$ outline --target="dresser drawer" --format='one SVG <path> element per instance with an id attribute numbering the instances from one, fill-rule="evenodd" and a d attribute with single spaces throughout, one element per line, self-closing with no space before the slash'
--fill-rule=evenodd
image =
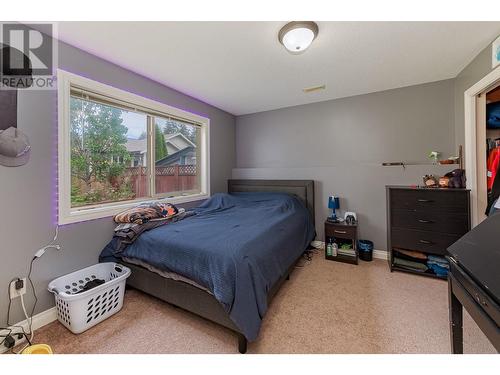
<path id="1" fill-rule="evenodd" d="M 413 211 L 401 209 L 392 209 L 391 224 L 394 227 L 430 231 L 451 234 L 461 235 L 467 232 L 469 228 L 468 218 L 465 214 L 442 213 L 434 211 L 421 211 L 419 210 Z"/>
<path id="2" fill-rule="evenodd" d="M 356 227 L 354 226 L 351 227 L 346 225 L 339 228 L 331 225 L 325 224 L 325 235 L 328 237 L 334 237 L 350 239 L 352 238 L 356 238 Z"/>
<path id="3" fill-rule="evenodd" d="M 410 250 L 415 250 L 438 255 L 447 255 L 446 248 L 458 240 L 462 236 L 458 235 L 453 235 L 427 231 L 407 229 L 395 228 L 391 228 L 392 236 L 392 247 Z"/>
<path id="4" fill-rule="evenodd" d="M 448 212 L 453 213 L 462 213 L 467 212 L 468 203 L 467 194 L 465 191 L 455 191 L 449 190 L 447 191 L 415 189 L 391 189 L 390 196 L 390 204 L 392 208 L 399 209 Z"/>

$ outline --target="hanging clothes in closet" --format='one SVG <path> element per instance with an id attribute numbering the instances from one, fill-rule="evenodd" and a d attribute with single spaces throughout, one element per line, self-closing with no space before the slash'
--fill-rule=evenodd
<path id="1" fill-rule="evenodd" d="M 498 168 L 500 164 L 500 147 L 496 147 L 489 151 L 487 161 L 487 188 L 489 192 L 491 190 L 497 174 Z"/>
<path id="2" fill-rule="evenodd" d="M 487 190 L 491 191 L 496 175 L 498 167 L 500 163 L 500 139 L 499 135 L 500 125 L 500 102 L 499 98 L 500 88 L 497 88 L 486 94 L 486 103 L 487 101 L 486 109 L 487 147 Z"/>

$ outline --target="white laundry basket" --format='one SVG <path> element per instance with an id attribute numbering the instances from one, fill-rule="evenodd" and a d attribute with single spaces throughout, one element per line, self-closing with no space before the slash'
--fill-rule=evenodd
<path id="1" fill-rule="evenodd" d="M 76 334 L 83 332 L 114 314 L 122 308 L 125 288 L 126 279 L 130 276 L 131 272 L 129 268 L 116 263 L 100 263 L 58 278 L 49 283 L 48 288 L 55 296 L 58 320 L 71 331 Z M 95 279 L 101 279 L 105 281 L 104 283 L 87 291 L 79 293 L 83 288 L 86 283 Z"/>

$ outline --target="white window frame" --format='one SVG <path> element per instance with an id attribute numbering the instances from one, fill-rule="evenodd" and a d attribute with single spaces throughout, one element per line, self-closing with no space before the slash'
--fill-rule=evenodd
<path id="1" fill-rule="evenodd" d="M 141 202 L 161 199 L 176 204 L 206 199 L 210 196 L 210 171 L 209 136 L 210 120 L 205 117 L 167 105 L 111 86 L 58 69 L 57 74 L 58 90 L 58 224 L 67 224 L 112 216 Z M 73 85 L 84 88 L 90 91 L 113 98 L 117 100 L 126 102 L 174 117 L 188 120 L 200 124 L 201 133 L 200 150 L 201 159 L 199 164 L 200 170 L 200 193 L 185 196 L 167 197 L 169 193 L 142 198 L 129 201 L 99 204 L 82 207 L 71 207 L 71 183 L 70 114 L 70 87 Z M 153 155 L 150 155 L 149 162 L 154 164 Z M 149 134 L 154 137 L 154 131 L 149 130 Z M 147 140 L 153 144 L 153 139 Z"/>

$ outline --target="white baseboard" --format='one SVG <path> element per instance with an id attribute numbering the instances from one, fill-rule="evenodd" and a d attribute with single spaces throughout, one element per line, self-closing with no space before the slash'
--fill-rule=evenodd
<path id="1" fill-rule="evenodd" d="M 383 250 L 373 250 L 373 258 L 387 260 L 388 258 L 388 252 Z"/>
<path id="2" fill-rule="evenodd" d="M 49 309 L 33 316 L 32 323 L 32 329 L 36 330 L 56 320 L 57 320 L 57 311 L 55 306 Z M 16 339 L 15 345 L 18 345 L 26 341 L 24 337 L 21 339 L 17 339 L 17 333 L 22 331 L 19 327 L 15 327 L 16 326 L 21 326 L 27 333 L 29 330 L 29 324 L 27 319 L 16 324 L 14 327 L 10 327 L 12 330 L 13 337 Z M 8 352 L 8 349 L 2 345 L 0 348 L 0 353 Z M 7 333 L 7 331 L 3 330 L 5 331 L 0 331 L 0 333 Z"/>

